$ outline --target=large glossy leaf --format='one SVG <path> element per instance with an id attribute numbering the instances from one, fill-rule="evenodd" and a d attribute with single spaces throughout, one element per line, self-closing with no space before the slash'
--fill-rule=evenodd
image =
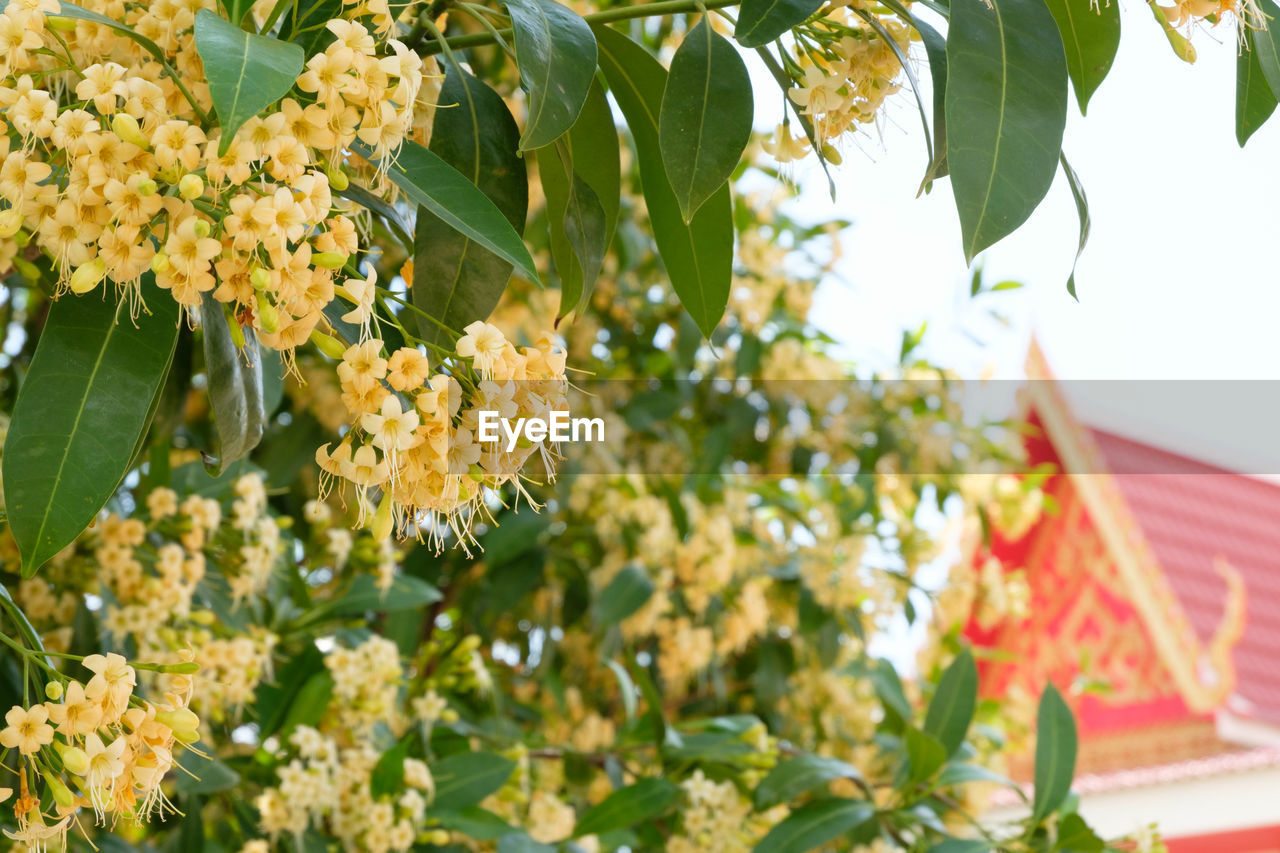
<path id="1" fill-rule="evenodd" d="M 932 83 L 933 153 L 934 159 L 929 165 L 921 185 L 921 191 L 928 191 L 933 180 L 947 175 L 949 171 L 946 156 L 947 137 L 945 103 L 947 83 L 946 40 L 939 32 L 926 23 L 913 19 L 913 23 L 920 35 L 925 47 Z"/>
<path id="2" fill-rule="evenodd" d="M 414 142 L 405 142 L 388 171 L 389 179 L 403 190 L 409 200 L 422 207 L 471 240 L 510 262 L 534 283 L 541 284 L 535 265 L 520 235 L 498 207 L 476 185 L 438 155 Z M 352 143 L 352 149 L 367 159 L 372 159 L 372 151 L 359 141 Z M 436 119 L 449 111 L 441 110 Z"/>
<path id="3" fill-rule="evenodd" d="M 600 834 L 632 826 L 642 821 L 651 821 L 665 812 L 681 795 L 681 788 L 665 778 L 656 777 L 643 779 L 609 794 L 604 800 L 587 810 L 580 818 L 573 833 L 575 837 Z"/>
<path id="4" fill-rule="evenodd" d="M 591 28 L 578 14 L 553 0 L 507 0 L 515 38 L 515 50 L 521 77 L 530 99 L 527 124 L 519 146 L 526 150 L 543 147 L 560 137 L 574 124 L 585 102 L 597 65 L 597 46 Z"/>
<path id="5" fill-rule="evenodd" d="M 584 106 L 571 131 L 554 145 L 538 150 L 539 175 L 547 202 L 551 252 L 561 283 L 560 318 L 588 303 L 606 252 L 616 229 L 620 204 L 620 162 L 617 127 L 602 86 L 594 81 Z M 580 184 L 584 184 L 589 193 L 581 191 Z"/>
<path id="6" fill-rule="evenodd" d="M 658 61 L 634 41 L 607 27 L 596 27 L 601 66 L 615 98 L 628 123 L 635 144 L 643 190 L 658 250 L 677 295 L 704 335 L 710 336 L 721 318 L 728 299 L 731 282 L 734 233 L 729 186 L 722 186 L 686 225 L 667 176 L 660 147 L 658 122 L 667 74 Z"/>
<path id="7" fill-rule="evenodd" d="M 78 536 L 119 486 L 146 431 L 178 338 L 178 309 L 172 297 L 156 288 L 148 275 L 142 289 L 150 309 L 131 321 L 127 307 L 119 307 L 114 298 L 103 299 L 100 290 L 82 297 L 64 296 L 53 304 L 25 380 L 19 392 L 4 449 L 3 482 L 10 526 L 21 552 L 24 576 L 30 576 L 46 561 Z"/>
<path id="8" fill-rule="evenodd" d="M 823 5 L 824 0 L 744 0 L 740 8 L 734 34 L 736 40 L 745 47 L 760 47 L 773 40 L 808 18 Z"/>
<path id="9" fill-rule="evenodd" d="M 924 725 L 924 731 L 938 740 L 945 747 L 947 756 L 953 755 L 963 742 L 976 707 L 978 680 L 978 673 L 971 653 L 966 649 L 958 655 L 944 673 L 928 708 Z"/>
<path id="10" fill-rule="evenodd" d="M 1119 3 L 1093 0 L 1045 0 L 1056 22 L 1064 44 L 1067 68 L 1082 115 L 1086 113 L 1089 100 L 1110 71 L 1120 42 L 1121 26 Z"/>
<path id="11" fill-rule="evenodd" d="M 1236 136 L 1239 144 L 1242 148 L 1251 136 L 1266 122 L 1275 111 L 1278 101 L 1264 74 L 1261 57 L 1256 46 L 1256 37 L 1251 29 L 1243 28 L 1244 45 L 1237 58 L 1236 97 Z"/>
<path id="12" fill-rule="evenodd" d="M 685 222 L 689 222 L 701 205 L 723 186 L 739 163 L 751 133 L 754 108 L 750 77 L 742 58 L 732 44 L 714 31 L 705 15 L 687 35 L 672 60 L 662 100 L 659 121 L 659 138 L 663 163 Z"/>
<path id="13" fill-rule="evenodd" d="M 1075 276 L 1079 258 L 1086 246 L 1090 235 L 1091 227 L 1091 216 L 1087 198 L 1082 183 L 1064 155 L 1060 159 L 1062 168 L 1072 194 L 1077 211 L 1079 223 L 1079 239 L 1071 273 L 1067 283 L 1067 288 L 1070 295 L 1078 300 Z"/>
<path id="14" fill-rule="evenodd" d="M 834 758 L 805 754 L 779 763 L 757 786 L 754 793 L 756 808 L 764 810 L 781 803 L 786 803 L 804 794 L 824 786 L 837 779 L 843 778 L 860 779 L 862 774 L 852 765 Z"/>
<path id="15" fill-rule="evenodd" d="M 498 754 L 483 752 L 463 752 L 442 759 L 431 766 L 436 786 L 436 793 L 431 807 L 444 811 L 455 811 L 476 804 L 501 787 L 508 779 L 515 768 L 515 762 Z"/>
<path id="16" fill-rule="evenodd" d="M 603 625 L 615 624 L 638 610 L 652 595 L 654 587 L 646 572 L 640 567 L 632 565 L 623 568 L 611 581 L 599 595 L 596 604 L 596 621 Z"/>
<path id="17" fill-rule="evenodd" d="M 1280 7 L 1272 0 L 1259 0 L 1258 10 L 1270 24 L 1265 30 L 1257 30 L 1253 32 L 1252 44 L 1255 51 L 1261 73 L 1275 96 L 1280 99 L 1280 22 Z"/>
<path id="18" fill-rule="evenodd" d="M 528 182 L 525 163 L 518 153 L 519 134 L 514 119 L 500 96 L 480 80 L 455 67 L 449 69 L 440 96 L 440 104 L 454 105 L 437 112 L 429 151 L 466 178 L 501 213 L 503 224 L 512 235 L 523 231 L 528 207 Z M 486 319 L 499 301 L 513 270 L 511 260 L 484 247 L 475 236 L 461 232 L 443 217 L 420 204 L 414 242 L 415 255 L 412 297 L 414 305 L 451 329 L 460 330 L 472 321 Z M 446 335 L 439 325 L 420 317 L 420 335 L 429 342 L 446 344 Z"/>
<path id="19" fill-rule="evenodd" d="M 1066 118 L 1067 76 L 1064 49 L 1054 21 L 1043 0 L 956 0 L 952 3 L 947 48 L 948 81 L 946 95 L 947 157 L 963 235 L 963 249 L 967 261 L 1020 226 L 1043 199 L 1056 172 Z"/>
<path id="20" fill-rule="evenodd" d="M 1048 685 L 1041 697 L 1037 717 L 1032 819 L 1037 822 L 1059 807 L 1069 794 L 1074 772 L 1078 742 L 1073 714 L 1054 685 Z"/>
<path id="21" fill-rule="evenodd" d="M 196 47 L 203 64 L 212 99 L 222 130 L 219 153 L 226 153 L 236 131 L 248 120 L 287 94 L 302 71 L 305 57 L 302 47 L 268 36 L 249 33 L 209 10 L 203 9 L 196 13 L 194 29 Z"/>
<path id="22" fill-rule="evenodd" d="M 872 804 L 859 800 L 832 798 L 812 802 L 796 810 L 774 827 L 754 848 L 754 853 L 808 853 L 854 829 L 874 816 L 875 810 Z"/>
<path id="23" fill-rule="evenodd" d="M 215 424 L 216 445 L 214 454 L 206 454 L 205 462 L 210 474 L 216 477 L 229 464 L 245 456 L 258 445 L 264 432 L 266 419 L 263 378 L 263 357 L 251 328 L 243 331 L 245 346 L 240 349 L 233 337 L 224 306 L 205 293 L 201 307 L 201 321 L 208 392 Z"/>

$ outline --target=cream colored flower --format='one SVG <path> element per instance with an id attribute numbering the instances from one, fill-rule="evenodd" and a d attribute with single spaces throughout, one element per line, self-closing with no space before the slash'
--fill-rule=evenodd
<path id="1" fill-rule="evenodd" d="M 52 742 L 54 734 L 54 728 L 47 724 L 48 712 L 44 705 L 36 705 L 29 709 L 14 705 L 5 715 L 6 727 L 0 731 L 0 744 L 7 748 L 17 748 L 21 754 L 31 755 L 39 751 L 41 747 Z"/>

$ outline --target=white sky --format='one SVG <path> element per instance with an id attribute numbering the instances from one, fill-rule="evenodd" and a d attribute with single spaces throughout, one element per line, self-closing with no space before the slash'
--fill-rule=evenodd
<path id="1" fill-rule="evenodd" d="M 1021 291 L 971 301 L 950 185 L 941 180 L 929 197 L 914 198 L 925 163 L 923 134 L 909 93 L 898 95 L 882 140 L 869 136 L 845 151 L 845 163 L 836 170 L 837 200 L 831 203 L 824 179 L 813 164 L 799 170 L 807 215 L 851 218 L 845 241 L 844 283 L 829 283 L 820 290 L 813 317 L 865 363 L 868 352 L 885 367 L 895 361 L 902 329 L 930 320 L 929 355 L 974 377 L 990 364 L 1003 376 L 1019 376 L 1028 337 L 1034 330 L 1060 378 L 1280 378 L 1280 276 L 1276 274 L 1280 229 L 1279 116 L 1257 133 L 1242 152 L 1234 138 L 1235 33 L 1229 24 L 1194 35 L 1199 61 L 1190 66 L 1175 58 L 1144 1 L 1114 0 L 1122 5 L 1123 37 L 1115 65 L 1082 119 L 1072 95 L 1064 149 L 1088 191 L 1094 228 L 1077 274 L 1078 305 L 1064 289 L 1079 230 L 1075 207 L 1061 174 L 1038 211 L 1020 231 L 988 251 L 983 259 L 988 283 L 1015 278 L 1028 286 Z M 777 90 L 761 81 L 757 94 L 759 118 L 777 119 Z M 987 317 L 987 307 L 996 307 L 1013 321 L 1008 331 Z M 960 329 L 977 332 L 993 345 L 980 350 Z M 927 87 L 929 76 L 922 64 L 919 76 Z"/>

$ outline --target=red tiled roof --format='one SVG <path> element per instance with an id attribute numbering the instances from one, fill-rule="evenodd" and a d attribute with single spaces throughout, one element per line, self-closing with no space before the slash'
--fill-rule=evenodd
<path id="1" fill-rule="evenodd" d="M 1246 700 L 1246 707 L 1233 706 L 1233 711 L 1273 724 L 1280 724 L 1280 486 L 1207 464 L 1099 430 L 1089 430 L 1109 470 L 1201 642 L 1207 645 L 1219 623 L 1227 596 L 1227 584 L 1215 568 L 1215 560 L 1224 559 L 1242 576 L 1246 590 L 1246 621 L 1244 634 L 1233 654 L 1237 674 L 1236 695 Z"/>

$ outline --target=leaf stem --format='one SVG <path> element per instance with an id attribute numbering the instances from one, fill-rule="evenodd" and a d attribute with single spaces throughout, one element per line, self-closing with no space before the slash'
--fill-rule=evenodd
<path id="1" fill-rule="evenodd" d="M 601 24 L 624 20 L 684 13 L 693 13 L 739 5 L 740 0 L 665 0 L 659 2 L 645 3 L 604 10 L 582 16 L 589 24 Z M 475 33 L 453 36 L 443 39 L 443 48 L 458 49 L 493 44 L 496 37 L 509 38 L 513 35 L 513 29 L 507 28 L 495 32 Z M 442 46 L 441 40 L 437 39 L 419 48 L 419 54 L 425 56 L 441 52 Z"/>

